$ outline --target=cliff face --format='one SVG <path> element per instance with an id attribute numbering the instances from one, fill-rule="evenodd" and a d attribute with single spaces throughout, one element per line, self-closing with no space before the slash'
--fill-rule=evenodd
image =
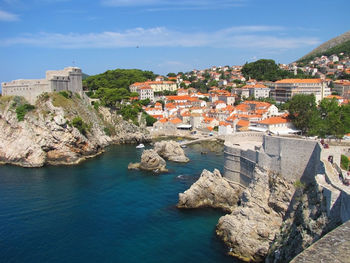
<path id="1" fill-rule="evenodd" d="M 289 210 L 285 217 L 279 233 L 273 243 L 269 250 L 266 262 L 288 262 L 305 249 L 341 223 L 339 216 L 327 216 L 326 201 L 322 193 L 322 188 L 315 183 L 314 184 L 304 185 L 299 185 L 291 202 Z"/>
<path id="2" fill-rule="evenodd" d="M 266 255 L 271 244 L 278 233 L 283 221 L 283 217 L 287 210 L 290 201 L 294 192 L 294 186 L 279 176 L 272 174 L 269 175 L 265 172 L 256 168 L 252 182 L 244 191 L 241 198 L 241 205 L 236 208 L 232 213 L 220 218 L 217 227 L 217 234 L 225 243 L 229 247 L 231 255 L 247 262 L 262 262 Z"/>
<path id="3" fill-rule="evenodd" d="M 105 121 L 102 114 L 85 105 L 81 99 L 73 95 L 71 98 L 66 98 L 59 94 L 46 94 L 39 99 L 36 104 L 34 109 L 26 113 L 23 121 L 18 121 L 18 107 L 25 103 L 18 97 L 4 97 L 0 98 L 0 128 L 2 132 L 0 134 L 0 162 L 27 167 L 38 167 L 48 164 L 74 164 L 88 157 L 94 156 L 102 151 L 104 147 L 112 143 L 139 141 L 149 139 L 144 136 L 140 136 L 141 132 L 136 126 L 124 121 L 119 117 L 111 113 L 111 119 L 116 123 Z M 82 122 L 74 127 L 71 121 L 76 117 L 80 117 Z M 106 136 L 106 128 L 113 130 L 114 136 Z M 122 136 L 127 133 L 129 136 Z"/>

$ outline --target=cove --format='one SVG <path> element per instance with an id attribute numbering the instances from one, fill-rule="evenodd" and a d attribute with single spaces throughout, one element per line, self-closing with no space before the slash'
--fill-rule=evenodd
<path id="1" fill-rule="evenodd" d="M 178 193 L 185 191 L 196 181 L 203 169 L 213 170 L 214 168 L 223 169 L 223 155 L 210 152 L 202 156 L 200 147 L 190 147 L 185 150 L 191 161 L 187 164 L 166 163 L 170 173 L 158 175 L 146 172 L 126 170 L 128 163 L 138 161 L 142 152 L 131 145 L 110 146 L 104 154 L 75 166 L 48 166 L 36 169 L 32 169 L 10 166 L 0 166 L 0 262 L 212 262 L 239 262 L 226 255 L 226 250 L 221 241 L 215 236 L 215 227 L 219 217 L 223 215 L 220 211 L 210 209 L 180 210 L 175 207 L 178 200 Z"/>

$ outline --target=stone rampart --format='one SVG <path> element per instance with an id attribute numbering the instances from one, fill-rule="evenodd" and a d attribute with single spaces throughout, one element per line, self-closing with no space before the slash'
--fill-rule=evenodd
<path id="1" fill-rule="evenodd" d="M 320 239 L 294 258 L 290 263 L 308 263 L 331 262 L 350 262 L 350 221 L 347 222 L 338 227 Z"/>
<path id="2" fill-rule="evenodd" d="M 26 100 L 32 104 L 34 104 L 38 96 L 45 92 L 71 91 L 82 95 L 82 72 L 80 68 L 72 67 L 68 67 L 62 70 L 52 71 L 46 71 L 46 79 L 30 80 L 16 80 L 9 82 L 2 83 L 2 96 L 23 96 Z"/>
<path id="3" fill-rule="evenodd" d="M 262 133 L 244 133 L 237 134 L 227 138 L 225 142 L 225 162 L 224 166 L 225 170 L 224 175 L 228 180 L 247 186 L 250 182 L 250 178 L 252 178 L 254 171 L 256 165 L 269 171 L 280 174 L 289 181 L 301 180 L 306 181 L 313 181 L 320 167 L 320 160 L 321 148 L 317 141 L 306 140 L 290 138 L 263 135 Z"/>

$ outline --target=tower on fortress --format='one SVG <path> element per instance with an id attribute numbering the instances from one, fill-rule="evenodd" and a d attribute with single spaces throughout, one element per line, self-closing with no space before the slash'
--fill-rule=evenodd
<path id="1" fill-rule="evenodd" d="M 23 96 L 26 100 L 32 104 L 34 104 L 38 96 L 45 92 L 51 92 L 70 91 L 82 95 L 83 90 L 82 87 L 82 72 L 80 68 L 74 67 L 68 67 L 61 70 L 52 70 L 46 71 L 46 79 L 26 80 L 21 79 L 2 83 L 2 96 Z"/>

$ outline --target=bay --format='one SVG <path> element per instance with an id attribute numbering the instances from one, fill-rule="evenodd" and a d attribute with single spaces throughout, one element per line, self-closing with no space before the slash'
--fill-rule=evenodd
<path id="1" fill-rule="evenodd" d="M 197 180 L 203 169 L 213 170 L 214 168 L 223 169 L 223 154 L 210 153 L 202 155 L 199 147 L 186 148 L 186 154 L 192 160 L 186 164 L 167 162 L 169 173 L 157 175 L 148 172 L 127 170 L 128 163 L 139 161 L 142 151 L 131 145 L 119 145 L 108 148 L 104 154 L 74 166 L 50 166 L 34 169 L 6 166 L 0 166 L 0 262 L 147 262 L 239 262 L 226 255 L 227 250 L 215 234 L 215 227 L 219 218 L 223 213 L 217 210 L 209 209 L 181 210 L 175 207 L 178 200 L 178 193 L 185 191 Z"/>

